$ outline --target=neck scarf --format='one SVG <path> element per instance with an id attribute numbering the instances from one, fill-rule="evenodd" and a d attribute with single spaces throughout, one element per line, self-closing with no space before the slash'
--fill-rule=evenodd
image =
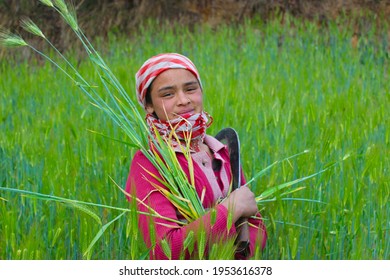
<path id="1" fill-rule="evenodd" d="M 207 112 L 203 111 L 203 112 L 195 114 L 187 114 L 174 119 L 168 121 L 164 121 L 157 118 L 151 114 L 146 114 L 146 121 L 152 134 L 152 135 L 156 136 L 156 130 L 162 138 L 169 143 L 174 147 L 176 147 L 184 143 L 189 140 L 193 142 L 195 140 L 199 140 L 203 141 L 206 134 L 206 129 L 213 123 L 213 119 Z M 179 144 L 177 140 L 179 140 Z"/>

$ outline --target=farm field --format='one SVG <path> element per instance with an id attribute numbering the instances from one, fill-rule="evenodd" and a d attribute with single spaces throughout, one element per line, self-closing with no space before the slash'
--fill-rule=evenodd
<path id="1" fill-rule="evenodd" d="M 373 23 L 364 30 L 356 43 L 353 39 L 353 28 L 341 20 L 322 27 L 310 22 L 290 18 L 283 26 L 277 20 L 264 24 L 255 20 L 236 26 L 223 26 L 213 29 L 201 25 L 190 31 L 184 27 L 170 27 L 156 23 L 143 26 L 131 39 L 112 37 L 106 42 L 96 42 L 97 49 L 102 48 L 102 55 L 135 103 L 134 75 L 146 58 L 161 52 L 177 52 L 188 56 L 198 66 L 204 89 L 205 110 L 213 116 L 214 122 L 207 132 L 214 135 L 223 127 L 233 126 L 240 134 L 242 163 L 247 180 L 277 160 L 308 150 L 305 154 L 277 165 L 250 186 L 258 194 L 270 187 L 315 173 L 333 164 L 328 170 L 295 186 L 302 189 L 272 201 L 263 201 L 259 207 L 267 225 L 269 239 L 265 251 L 256 253 L 255 259 L 347 259 L 390 259 L 390 253 L 390 120 L 389 43 L 387 35 Z M 124 215 L 110 225 L 88 254 L 83 254 L 101 228 L 120 214 L 117 210 L 97 207 L 79 208 L 75 205 L 43 200 L 10 191 L 16 189 L 124 208 L 132 208 L 110 178 L 124 187 L 135 148 L 112 139 L 126 140 L 125 135 L 104 113 L 90 104 L 89 100 L 66 76 L 53 66 L 40 60 L 15 59 L 0 61 L 0 259 L 143 259 L 148 250 L 142 241 L 134 214 Z M 85 58 L 70 53 L 70 58 L 85 76 L 94 76 L 93 70 Z M 219 254 L 218 245 L 209 258 L 222 258 Z"/>

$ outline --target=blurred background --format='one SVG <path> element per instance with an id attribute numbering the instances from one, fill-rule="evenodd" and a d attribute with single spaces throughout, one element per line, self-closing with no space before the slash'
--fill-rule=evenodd
<path id="1" fill-rule="evenodd" d="M 201 0 L 197 1 L 187 0 L 75 0 L 69 2 L 73 3 L 81 27 L 90 38 L 113 36 L 126 36 L 131 37 L 133 33 L 137 32 L 140 25 L 151 19 L 166 23 L 193 26 L 200 24 L 205 24 L 215 27 L 224 24 L 239 24 L 249 18 L 257 18 L 266 23 L 270 20 L 277 18 L 283 23 L 286 14 L 307 20 L 308 19 L 316 22 L 320 25 L 326 26 L 327 23 L 340 17 L 350 18 L 349 28 L 353 28 L 354 32 L 351 40 L 351 44 L 356 44 L 363 30 L 370 29 L 374 20 L 377 25 L 387 29 L 387 39 L 390 38 L 390 32 L 388 25 L 390 18 L 390 0 L 274 0 L 270 1 L 262 0 Z M 24 0 L 0 0 L 0 28 L 19 32 L 30 39 L 28 34 L 24 34 L 19 25 L 21 18 L 28 17 L 41 26 L 45 34 L 64 50 L 74 47 L 73 42 L 69 39 L 70 31 L 60 19 L 58 14 L 52 12 L 50 8 L 43 5 L 38 1 Z M 0 49 L 0 57 L 5 56 L 5 50 Z M 30 56 L 31 52 L 26 52 L 25 56 Z M 383 29 L 379 32 L 383 35 Z"/>

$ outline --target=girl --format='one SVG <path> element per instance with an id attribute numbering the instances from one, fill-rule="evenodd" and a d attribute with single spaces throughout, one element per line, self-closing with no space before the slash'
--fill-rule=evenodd
<path id="1" fill-rule="evenodd" d="M 167 53 L 152 57 L 145 62 L 136 74 L 136 89 L 137 99 L 146 112 L 146 121 L 153 134 L 157 130 L 162 137 L 167 137 L 174 126 L 178 138 L 182 137 L 179 123 L 185 119 L 187 124 L 191 124 L 191 136 L 190 148 L 195 177 L 195 187 L 199 196 L 203 196 L 202 202 L 205 209 L 215 209 L 216 216 L 212 219 L 210 211 L 199 219 L 184 226 L 163 219 L 140 215 L 139 220 L 139 225 L 146 243 L 151 248 L 150 259 L 167 259 L 161 246 L 161 240 L 166 239 L 170 247 L 172 260 L 182 258 L 183 242 L 189 233 L 204 230 L 206 234 L 205 256 L 213 242 L 235 238 L 237 230 L 234 224 L 241 217 L 248 218 L 249 228 L 249 240 L 248 255 L 237 251 L 235 258 L 240 259 L 253 256 L 256 248 L 264 249 L 267 237 L 265 227 L 260 216 L 254 194 L 246 186 L 229 193 L 229 189 L 232 178 L 227 147 L 213 137 L 206 134 L 206 128 L 212 124 L 212 117 L 203 110 L 203 90 L 200 77 L 195 66 L 187 57 L 173 53 Z M 178 220 L 183 219 L 177 210 L 163 194 L 156 189 L 154 184 L 161 184 L 150 173 L 154 174 L 161 178 L 157 170 L 141 151 L 137 151 L 133 158 L 125 190 L 129 193 L 135 192 L 137 198 L 149 206 L 162 216 Z M 184 171 L 188 174 L 187 160 L 182 153 L 179 145 L 184 143 L 172 142 L 178 160 Z M 141 203 L 137 206 L 140 211 L 148 212 L 147 207 Z M 229 227 L 228 211 L 231 211 L 233 226 Z M 195 258 L 189 252 L 185 251 L 184 258 Z M 151 237 L 151 230 L 155 230 L 155 239 Z M 245 180 L 242 175 L 241 182 L 245 185 Z M 152 245 L 152 238 L 156 243 Z M 154 228 L 150 229 L 151 224 Z"/>

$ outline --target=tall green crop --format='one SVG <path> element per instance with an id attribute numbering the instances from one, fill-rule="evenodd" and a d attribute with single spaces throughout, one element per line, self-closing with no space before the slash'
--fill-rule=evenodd
<path id="1" fill-rule="evenodd" d="M 335 165 L 332 169 L 298 185 L 299 193 L 280 191 L 260 203 L 267 224 L 269 240 L 265 252 L 258 252 L 256 258 L 279 259 L 389 259 L 389 174 L 389 117 L 386 106 L 389 102 L 388 55 L 385 39 L 379 41 L 374 33 L 363 34 L 357 49 L 352 48 L 349 37 L 353 32 L 331 23 L 326 30 L 310 23 L 291 20 L 294 26 L 281 26 L 277 21 L 264 25 L 251 21 L 238 27 L 220 27 L 215 30 L 202 26 L 190 32 L 183 27 L 176 27 L 173 33 L 168 27 L 151 24 L 132 40 L 117 38 L 105 56 L 124 91 L 131 93 L 134 87 L 133 74 L 146 58 L 158 52 L 173 51 L 185 54 L 194 59 L 202 76 L 205 93 L 205 107 L 215 120 L 208 132 L 214 134 L 223 126 L 234 126 L 241 136 L 243 168 L 248 181 L 277 160 L 310 149 L 309 153 L 279 163 L 251 183 L 250 187 L 259 195 L 284 182 L 291 182 L 324 169 L 350 153 L 350 158 Z M 129 142 L 121 128 L 112 124 L 110 116 L 88 105 L 89 97 L 79 94 L 83 80 L 73 84 L 61 71 L 47 63 L 40 66 L 25 62 L 17 63 L 2 61 L 0 91 L 0 187 L 8 189 L 0 191 L 0 254 L 2 259 L 81 259 L 86 250 L 91 258 L 102 259 L 144 258 L 147 250 L 134 223 L 135 218 L 123 219 L 122 210 L 111 210 L 106 206 L 135 211 L 134 205 L 129 207 L 123 195 L 110 178 L 121 185 L 125 182 L 132 156 L 136 148 L 109 140 L 98 133 L 120 141 Z M 82 60 L 76 69 L 80 75 L 76 74 L 68 64 L 58 64 L 74 79 L 100 79 L 91 69 L 90 62 Z M 34 195 L 52 195 L 60 198 L 55 204 L 9 192 L 10 188 L 30 192 Z M 211 250 L 211 258 L 222 258 L 224 246 L 216 244 Z M 60 199 L 67 198 L 92 204 L 76 208 Z M 11 45 L 21 39 L 3 33 Z M 88 249 L 96 236 L 100 237 L 92 251 Z M 77 61 L 77 57 L 70 57 L 68 61 Z M 87 89 L 93 89 L 95 84 L 90 83 Z M 187 243 L 191 247 L 191 237 Z"/>

